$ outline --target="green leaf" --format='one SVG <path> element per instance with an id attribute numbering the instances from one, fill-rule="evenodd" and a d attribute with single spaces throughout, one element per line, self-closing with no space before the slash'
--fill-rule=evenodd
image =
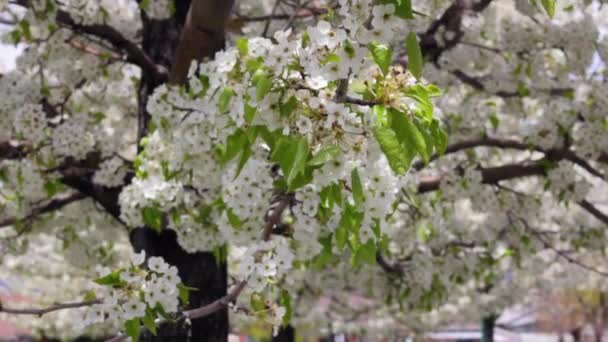
<path id="1" fill-rule="evenodd" d="M 194 291 L 198 291 L 198 289 L 196 288 L 187 286 L 181 283 L 180 282 L 177 286 L 178 290 L 178 294 L 181 301 L 185 304 L 189 304 L 189 298 L 190 292 Z"/>
<path id="2" fill-rule="evenodd" d="M 261 101 L 268 93 L 272 87 L 272 81 L 266 73 L 264 73 L 257 79 L 256 86 L 256 97 L 257 101 Z"/>
<path id="3" fill-rule="evenodd" d="M 240 56 L 247 56 L 248 54 L 248 40 L 245 38 L 241 37 L 236 40 L 236 46 L 239 52 Z"/>
<path id="4" fill-rule="evenodd" d="M 285 308 L 286 311 L 284 316 L 283 317 L 283 325 L 288 325 L 291 320 L 292 315 L 293 311 L 291 301 L 291 297 L 287 291 L 286 290 L 282 290 L 279 302 L 280 305 Z"/>
<path id="5" fill-rule="evenodd" d="M 257 110 L 255 107 L 251 106 L 247 103 L 244 103 L 244 115 L 245 121 L 249 124 L 251 124 L 252 123 L 254 118 L 257 111 Z"/>
<path id="6" fill-rule="evenodd" d="M 376 125 L 382 127 L 388 127 L 389 125 L 389 119 L 388 112 L 385 106 L 383 105 L 376 105 L 372 107 L 372 114 L 376 119 Z"/>
<path id="7" fill-rule="evenodd" d="M 33 38 L 31 32 L 30 24 L 29 21 L 25 20 L 23 20 L 19 22 L 19 25 L 23 34 L 23 35 L 27 41 L 31 41 Z"/>
<path id="8" fill-rule="evenodd" d="M 226 211 L 229 223 L 233 228 L 238 229 L 242 226 L 243 222 L 236 214 L 235 215 L 229 207 Z"/>
<path id="9" fill-rule="evenodd" d="M 94 291 L 92 290 L 91 290 L 87 292 L 83 298 L 83 301 L 91 301 L 97 299 L 97 297 Z"/>
<path id="10" fill-rule="evenodd" d="M 400 142 L 404 144 L 405 148 L 410 146 L 414 146 L 416 150 L 421 156 L 425 163 L 428 163 L 430 156 L 427 147 L 426 141 L 423 135 L 418 128 L 407 115 L 392 108 L 389 111 L 392 127 L 396 134 Z"/>
<path id="11" fill-rule="evenodd" d="M 388 72 L 389 67 L 392 63 L 392 49 L 386 45 L 378 44 L 374 42 L 369 45 L 369 49 L 372 53 L 372 57 L 385 76 Z"/>
<path id="12" fill-rule="evenodd" d="M 124 283 L 123 282 L 120 278 L 120 274 L 121 270 L 117 270 L 105 276 L 95 279 L 94 282 L 100 285 L 109 286 L 120 286 Z"/>
<path id="13" fill-rule="evenodd" d="M 436 86 L 429 87 L 419 84 L 417 84 L 410 87 L 403 91 L 404 95 L 408 97 L 413 98 L 418 104 L 418 114 L 422 114 L 419 116 L 426 121 L 431 121 L 433 117 L 434 106 L 431 100 L 431 95 L 437 96 L 436 94 L 440 92 Z"/>
<path id="14" fill-rule="evenodd" d="M 152 228 L 158 233 L 160 233 L 162 229 L 163 218 L 163 214 L 158 208 L 154 207 L 146 207 L 142 209 L 142 213 L 143 219 L 145 224 Z"/>
<path id="15" fill-rule="evenodd" d="M 310 159 L 307 164 L 309 166 L 320 166 L 328 162 L 336 159 L 341 153 L 341 149 L 336 145 L 333 145 L 322 148 L 312 159 Z"/>
<path id="16" fill-rule="evenodd" d="M 351 260 L 354 266 L 358 266 L 363 262 L 370 264 L 374 264 L 376 261 L 376 257 L 377 251 L 375 243 L 373 239 L 369 239 L 365 244 L 361 244 L 357 249 L 354 254 Z"/>
<path id="17" fill-rule="evenodd" d="M 251 295 L 250 300 L 250 304 L 256 314 L 264 313 L 266 310 L 266 306 L 265 301 L 262 295 L 261 294 L 256 292 Z"/>
<path id="18" fill-rule="evenodd" d="M 407 37 L 406 42 L 406 46 L 408 57 L 408 68 L 413 75 L 418 79 L 421 77 L 423 68 L 423 59 L 417 36 L 415 32 L 410 32 Z"/>
<path id="19" fill-rule="evenodd" d="M 412 159 L 407 157 L 405 150 L 397 137 L 397 135 L 391 128 L 378 127 L 373 128 L 374 137 L 379 144 L 381 149 L 387 158 L 391 168 L 396 174 L 403 175 L 409 168 Z"/>
<path id="20" fill-rule="evenodd" d="M 135 318 L 127 321 L 124 324 L 125 330 L 125 334 L 126 332 L 127 336 L 131 337 L 131 341 L 135 342 L 138 341 L 140 335 L 141 327 L 140 319 L 139 318 Z"/>
<path id="21" fill-rule="evenodd" d="M 157 334 L 157 328 L 155 323 L 156 313 L 152 310 L 150 308 L 146 308 L 146 314 L 143 319 L 143 324 L 155 337 Z"/>
<path id="22" fill-rule="evenodd" d="M 233 91 L 230 87 L 226 87 L 222 92 L 220 95 L 218 102 L 218 106 L 220 113 L 224 113 L 228 110 L 228 106 L 232 97 L 234 92 Z"/>
<path id="23" fill-rule="evenodd" d="M 364 196 L 362 184 L 359 176 L 357 168 L 354 168 L 351 172 L 351 185 L 352 189 L 351 189 L 353 197 L 355 201 L 356 205 L 360 207 L 364 202 Z"/>
<path id="24" fill-rule="evenodd" d="M 541 0 L 541 3 L 550 18 L 553 18 L 555 14 L 555 8 L 556 0 Z"/>
<path id="25" fill-rule="evenodd" d="M 334 237 L 336 242 L 336 246 L 341 250 L 344 248 L 348 240 L 349 232 L 346 226 L 347 225 L 339 224 L 334 233 Z"/>
<path id="26" fill-rule="evenodd" d="M 431 134 L 433 137 L 437 154 L 442 155 L 446 152 L 447 146 L 447 136 L 445 132 L 439 125 L 438 120 L 434 120 L 431 125 L 430 130 L 431 128 Z"/>
<path id="27" fill-rule="evenodd" d="M 309 147 L 306 138 L 300 137 L 283 136 L 278 141 L 271 154 L 271 160 L 278 163 L 280 166 L 288 186 L 289 190 L 294 190 L 296 183 L 294 182 L 299 175 L 303 175 L 306 168 L 307 161 L 309 156 Z"/>
<path id="28" fill-rule="evenodd" d="M 382 2 L 385 4 L 394 4 L 395 6 L 395 14 L 398 16 L 403 19 L 414 19 L 412 7 L 411 0 L 383 0 Z"/>
<path id="29" fill-rule="evenodd" d="M 227 137 L 225 145 L 220 152 L 220 160 L 222 165 L 224 165 L 233 159 L 241 152 L 242 152 L 248 141 L 247 135 L 243 129 L 240 128 L 235 130 L 232 134 Z"/>
<path id="30" fill-rule="evenodd" d="M 57 179 L 47 181 L 44 185 L 44 188 L 48 198 L 52 197 L 56 194 L 60 192 L 65 189 L 65 187 L 61 181 Z"/>
<path id="31" fill-rule="evenodd" d="M 298 103 L 296 97 L 292 95 L 289 99 L 285 102 L 280 103 L 279 107 L 280 111 L 280 115 L 283 117 L 289 117 L 294 112 L 297 107 Z"/>

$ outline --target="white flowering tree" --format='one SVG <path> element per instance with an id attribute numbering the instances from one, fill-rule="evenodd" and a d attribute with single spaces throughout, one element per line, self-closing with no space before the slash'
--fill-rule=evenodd
<path id="1" fill-rule="evenodd" d="M 1 274 L 30 273 L 45 263 L 44 255 L 63 255 L 78 282 L 64 285 L 89 284 L 68 292 L 78 297 L 44 307 L 0 306 L 3 315 L 51 315 L 69 310 L 77 332 L 91 326 L 121 339 L 226 341 L 229 305 L 239 320 L 262 319 L 278 329 L 290 323 L 321 323 L 330 331 L 348 330 L 362 305 L 335 305 L 356 295 L 366 299 L 377 314 L 356 328 L 383 330 L 388 326 L 398 328 L 414 309 L 429 310 L 472 288 L 483 293 L 499 286 L 512 267 L 526 268 L 538 254 L 553 251 L 560 260 L 572 263 L 571 248 L 581 255 L 602 251 L 608 217 L 601 203 L 605 198 L 608 149 L 604 71 L 608 9 L 596 1 L 461 0 L 439 1 L 379 0 L 301 1 L 127 0 L 11 0 L 0 2 L 2 21 L 11 27 L 4 42 L 25 47 L 14 69 L 1 76 L 0 123 L 2 257 L 12 261 Z M 320 311 L 318 302 L 329 298 L 334 305 Z M 56 246 L 44 253 L 31 248 L 46 246 Z M 127 238 L 136 253 L 127 253 Z M 603 273 L 596 265 L 580 264 Z M 291 334 L 283 328 L 277 338 Z"/>

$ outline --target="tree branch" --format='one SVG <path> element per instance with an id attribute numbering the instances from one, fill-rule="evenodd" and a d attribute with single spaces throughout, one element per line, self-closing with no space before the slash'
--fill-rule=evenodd
<path id="1" fill-rule="evenodd" d="M 176 53 L 169 80 L 173 84 L 180 85 L 186 82 L 189 69 L 192 61 L 202 61 L 204 57 L 211 58 L 215 52 L 220 50 L 224 47 L 225 41 L 225 30 L 235 0 L 192 0 L 185 24 L 180 35 L 180 40 L 176 50 Z"/>
<path id="2" fill-rule="evenodd" d="M 91 300 L 89 301 L 77 302 L 56 304 L 45 308 L 29 308 L 19 309 L 3 307 L 0 302 L 0 311 L 8 314 L 19 315 L 34 315 L 41 316 L 48 313 L 61 310 L 77 308 L 86 307 L 101 303 L 101 300 Z"/>
<path id="3" fill-rule="evenodd" d="M 512 139 L 501 139 L 484 136 L 477 139 L 465 140 L 451 144 L 446 149 L 445 154 L 455 153 L 467 149 L 479 147 L 493 147 L 498 148 L 535 151 L 545 154 L 549 160 L 567 160 L 581 167 L 591 174 L 603 180 L 606 180 L 606 175 L 596 169 L 584 159 L 576 155 L 574 151 L 565 148 L 555 149 L 544 149 L 538 146 L 528 144 Z M 424 167 L 424 163 L 419 161 L 413 165 L 414 169 L 419 170 Z M 440 157 L 437 155 L 433 155 L 430 160 L 435 160 Z"/>
<path id="4" fill-rule="evenodd" d="M 539 162 L 529 164 L 509 164 L 497 167 L 481 168 L 480 170 L 482 174 L 482 183 L 487 184 L 494 184 L 504 180 L 532 176 L 542 175 L 545 173 L 545 169 Z M 418 192 L 423 193 L 438 190 L 440 185 L 440 177 L 430 177 L 423 180 L 418 183 Z"/>
<path id="5" fill-rule="evenodd" d="M 588 212 L 602 222 L 607 225 L 608 225 L 608 215 L 599 210 L 595 205 L 586 200 L 583 200 L 577 203 Z"/>
<path id="6" fill-rule="evenodd" d="M 0 221 L 0 228 L 3 228 L 24 220 L 28 221 L 33 219 L 40 215 L 54 211 L 62 208 L 65 206 L 83 199 L 87 196 L 79 192 L 69 194 L 65 195 L 60 195 L 53 199 L 49 202 L 44 205 L 34 208 L 28 215 L 23 218 L 8 218 Z"/>
<path id="7" fill-rule="evenodd" d="M 189 310 L 184 311 L 182 314 L 184 318 L 193 319 L 201 318 L 212 314 L 218 311 L 228 307 L 229 303 L 234 302 L 238 297 L 246 285 L 247 281 L 241 281 L 225 296 L 216 300 L 210 304 L 197 308 Z"/>
<path id="8" fill-rule="evenodd" d="M 558 249 L 549 242 L 543 238 L 542 234 L 540 234 L 530 227 L 528 223 L 525 219 L 518 217 L 515 218 L 521 222 L 525 229 L 531 233 L 534 236 L 542 243 L 544 247 L 549 249 L 553 251 L 560 257 L 561 257 L 570 263 L 574 264 L 584 269 L 598 274 L 605 277 L 608 277 L 608 272 L 603 271 L 596 268 L 588 265 L 570 256 L 568 253 Z M 513 219 L 509 213 L 508 218 L 511 224 L 514 225 Z"/>
<path id="9" fill-rule="evenodd" d="M 125 53 L 127 62 L 132 63 L 138 66 L 145 72 L 156 77 L 160 80 L 166 80 L 168 76 L 167 70 L 157 64 L 134 42 L 128 39 L 120 32 L 111 26 L 99 24 L 85 25 L 78 23 L 72 18 L 68 12 L 62 10 L 58 10 L 55 18 L 57 23 L 74 31 L 99 38 L 110 43 L 117 49 Z M 26 8 L 30 6 L 29 0 L 15 0 L 14 3 Z"/>

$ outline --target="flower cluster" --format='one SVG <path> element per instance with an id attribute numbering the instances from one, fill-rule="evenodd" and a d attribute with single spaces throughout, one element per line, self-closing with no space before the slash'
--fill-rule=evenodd
<path id="1" fill-rule="evenodd" d="M 136 322 L 136 326 L 140 325 L 142 320 L 148 320 L 152 322 L 163 315 L 178 311 L 181 281 L 179 277 L 177 267 L 168 265 L 161 257 L 150 257 L 147 262 L 147 268 L 142 267 L 145 260 L 145 255 L 143 251 L 133 256 L 129 267 L 110 272 L 109 270 L 102 271 L 101 277 L 96 280 L 97 284 L 104 286 L 101 290 L 95 291 L 91 298 L 99 298 L 100 303 L 87 308 L 81 324 L 85 326 L 109 321 L 118 323 L 127 322 Z"/>

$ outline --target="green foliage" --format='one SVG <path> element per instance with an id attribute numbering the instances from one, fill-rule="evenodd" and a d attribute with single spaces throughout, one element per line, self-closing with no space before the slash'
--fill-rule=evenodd
<path id="1" fill-rule="evenodd" d="M 410 32 L 406 39 L 406 48 L 408 56 L 408 68 L 413 75 L 418 79 L 421 77 L 423 68 L 423 58 L 420 46 L 415 32 Z"/>
<path id="2" fill-rule="evenodd" d="M 94 282 L 100 285 L 109 286 L 122 286 L 125 284 L 120 278 L 120 272 L 123 270 L 117 270 L 105 276 L 95 279 Z"/>
<path id="3" fill-rule="evenodd" d="M 414 19 L 411 1 L 412 0 L 383 0 L 382 3 L 387 4 L 394 4 L 395 6 L 395 14 L 401 18 L 406 19 Z"/>
<path id="4" fill-rule="evenodd" d="M 334 160 L 342 153 L 339 147 L 335 145 L 331 145 L 325 147 L 319 151 L 316 155 L 307 162 L 307 166 L 321 166 L 326 163 L 330 161 Z"/>
<path id="5" fill-rule="evenodd" d="M 236 40 L 236 46 L 238 50 L 241 57 L 247 56 L 248 54 L 248 42 L 247 38 L 241 37 Z"/>
<path id="6" fill-rule="evenodd" d="M 134 342 L 138 341 L 140 335 L 141 329 L 141 322 L 139 318 L 135 318 L 124 322 L 125 333 L 132 339 L 130 340 Z"/>
<path id="7" fill-rule="evenodd" d="M 285 326 L 289 324 L 291 320 L 293 313 L 291 298 L 291 297 L 288 291 L 282 289 L 281 294 L 279 301 L 279 304 L 283 307 L 284 307 L 286 311 L 284 316 L 283 317 L 283 325 Z"/>
<path id="8" fill-rule="evenodd" d="M 54 196 L 54 195 L 64 190 L 65 188 L 64 184 L 59 180 L 57 179 L 50 179 L 52 180 L 48 180 L 44 185 L 44 187 L 47 197 L 50 198 Z"/>
<path id="9" fill-rule="evenodd" d="M 304 185 L 307 183 L 296 182 L 297 178 L 305 176 L 305 172 L 310 151 L 306 137 L 288 136 L 283 136 L 277 141 L 276 145 L 271 154 L 271 161 L 278 163 L 282 171 L 289 190 L 292 191 L 299 187 Z"/>
<path id="10" fill-rule="evenodd" d="M 392 63 L 392 50 L 388 45 L 379 44 L 374 42 L 369 45 L 369 49 L 371 53 L 374 60 L 379 67 L 385 76 L 388 72 L 389 67 Z"/>
<path id="11" fill-rule="evenodd" d="M 159 234 L 163 227 L 163 214 L 160 209 L 156 207 L 151 207 L 149 206 L 142 209 L 142 216 L 145 224 L 153 229 Z"/>
<path id="12" fill-rule="evenodd" d="M 355 167 L 351 172 L 351 191 L 354 199 L 357 206 L 360 207 L 363 205 L 365 199 L 363 191 L 363 187 L 359 175 L 358 171 Z"/>

